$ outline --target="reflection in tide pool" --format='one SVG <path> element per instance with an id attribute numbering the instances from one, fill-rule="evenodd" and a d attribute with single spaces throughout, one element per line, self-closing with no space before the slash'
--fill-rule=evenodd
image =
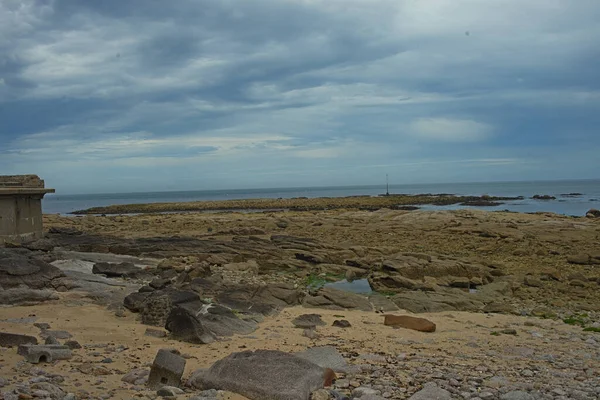
<path id="1" fill-rule="evenodd" d="M 337 282 L 328 283 L 323 286 L 330 287 L 336 289 L 355 293 L 366 294 L 372 294 L 372 289 L 367 279 L 360 279 L 350 282 L 345 279 Z"/>

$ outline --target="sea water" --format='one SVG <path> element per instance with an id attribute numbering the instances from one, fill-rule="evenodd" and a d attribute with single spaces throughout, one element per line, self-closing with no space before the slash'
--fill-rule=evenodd
<path id="1" fill-rule="evenodd" d="M 491 207 L 438 206 L 424 205 L 421 209 L 446 209 L 475 208 L 487 210 L 507 210 L 519 212 L 551 212 L 568 215 L 583 216 L 590 208 L 600 208 L 600 180 L 570 180 L 565 181 L 509 182 L 390 185 L 389 190 L 391 194 L 404 194 L 449 193 L 457 195 L 470 195 L 479 196 L 484 195 L 510 197 L 524 196 L 523 200 L 508 201 L 499 206 Z M 92 207 L 122 204 L 219 200 L 259 198 L 328 197 L 339 197 L 359 195 L 367 195 L 374 196 L 385 193 L 385 186 L 379 185 L 365 186 L 314 187 L 267 189 L 202 190 L 192 191 L 148 192 L 103 194 L 62 195 L 61 193 L 46 195 L 43 202 L 43 212 L 52 214 L 56 213 L 65 214 Z M 536 200 L 530 198 L 535 194 L 556 196 L 557 200 Z M 571 193 L 581 193 L 581 196 L 563 196 Z"/>

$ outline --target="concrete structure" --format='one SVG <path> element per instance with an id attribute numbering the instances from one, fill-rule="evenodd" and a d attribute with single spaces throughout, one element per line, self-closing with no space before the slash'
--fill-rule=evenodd
<path id="1" fill-rule="evenodd" d="M 18 347 L 17 354 L 24 356 L 27 361 L 34 364 L 42 362 L 50 363 L 57 360 L 66 360 L 72 358 L 72 352 L 69 347 L 61 345 L 36 345 L 26 344 Z"/>
<path id="2" fill-rule="evenodd" d="M 181 379 L 185 368 L 186 360 L 180 356 L 166 349 L 160 349 L 157 354 L 153 363 L 148 380 L 148 386 L 152 389 L 157 390 L 164 386 L 170 386 L 179 387 L 181 383 Z"/>
<path id="3" fill-rule="evenodd" d="M 44 181 L 35 175 L 16 175 L 14 176 L 0 176 L 0 245 L 6 241 L 16 241 L 18 242 L 40 238 L 42 235 L 42 219 L 41 200 L 46 193 L 54 193 L 54 189 L 50 189 L 44 188 Z"/>

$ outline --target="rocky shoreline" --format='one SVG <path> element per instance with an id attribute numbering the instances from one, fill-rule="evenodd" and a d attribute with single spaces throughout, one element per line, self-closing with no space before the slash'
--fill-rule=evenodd
<path id="1" fill-rule="evenodd" d="M 441 206 L 459 204 L 469 206 L 496 206 L 501 205 L 503 201 L 522 200 L 524 197 L 468 196 L 458 196 L 450 194 L 423 194 L 413 195 L 396 194 L 392 195 L 306 198 L 248 199 L 183 202 L 114 205 L 103 207 L 93 207 L 88 209 L 75 211 L 71 214 L 79 215 L 94 214 L 133 214 L 171 212 L 260 210 L 275 211 L 315 211 L 322 210 L 355 209 L 375 211 L 380 209 L 415 210 L 420 205 L 436 205 Z"/>
<path id="2" fill-rule="evenodd" d="M 154 398 L 162 396 L 185 398 L 262 398 L 335 399 L 347 398 L 380 399 L 594 399 L 600 395 L 600 339 L 600 298 L 596 295 L 600 284 L 599 220 L 547 214 L 525 214 L 466 210 L 431 212 L 382 209 L 377 211 L 326 211 L 204 214 L 200 213 L 79 217 L 44 216 L 48 231 L 44 239 L 0 248 L 0 302 L 7 305 L 0 319 L 0 332 L 25 334 L 61 347 L 68 340 L 78 340 L 83 349 L 73 349 L 72 360 L 35 365 L 23 360 L 14 347 L 1 350 L 0 375 L 13 377 L 0 382 L 3 399 L 53 398 Z M 174 348 L 183 358 L 185 384 L 177 388 L 156 390 L 148 381 L 162 348 Z M 269 393 L 252 387 L 253 371 L 242 366 L 249 356 L 255 365 L 281 363 L 282 383 L 290 365 L 289 376 L 306 377 L 305 386 L 289 383 L 285 390 L 269 379 L 262 384 Z M 359 281 L 371 289 L 363 294 L 342 290 L 329 282 L 346 285 Z M 102 325 L 111 332 L 108 346 L 100 347 L 103 335 L 81 324 Z M 236 378 L 209 372 L 220 364 L 240 371 Z M 315 357 L 304 363 L 292 355 L 306 350 Z M 41 331 L 32 324 L 49 323 Z"/>

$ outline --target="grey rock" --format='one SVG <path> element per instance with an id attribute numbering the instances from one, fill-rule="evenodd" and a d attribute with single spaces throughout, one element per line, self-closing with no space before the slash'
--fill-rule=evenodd
<path id="1" fill-rule="evenodd" d="M 170 386 L 164 386 L 157 391 L 157 395 L 161 396 L 162 397 L 175 397 L 180 394 L 183 394 L 184 392 L 183 390 L 176 387 Z"/>
<path id="2" fill-rule="evenodd" d="M 147 328 L 144 334 L 145 336 L 149 336 L 159 338 L 163 338 L 167 336 L 167 332 L 166 332 L 162 330 L 150 328 Z"/>
<path id="3" fill-rule="evenodd" d="M 444 389 L 440 388 L 433 382 L 429 382 L 424 385 L 423 389 L 417 392 L 408 399 L 411 400 L 451 400 L 452 398 L 451 393 Z"/>
<path id="4" fill-rule="evenodd" d="M 230 309 L 214 304 L 205 304 L 199 301 L 186 303 L 179 304 L 169 313 L 166 324 L 166 328 L 170 333 L 172 338 L 191 343 L 210 343 L 218 337 L 252 333 L 258 326 L 257 322 L 252 319 L 241 319 Z"/>
<path id="5" fill-rule="evenodd" d="M 302 336 L 306 337 L 310 339 L 315 339 L 319 336 L 316 331 L 317 330 L 309 328 L 303 330 Z"/>
<path id="6" fill-rule="evenodd" d="M 10 289 L 0 290 L 0 304 L 17 305 L 33 305 L 53 300 L 58 300 L 59 298 L 58 294 L 53 290 L 42 290 L 26 288 L 14 288 Z"/>
<path id="7" fill-rule="evenodd" d="M 373 307 L 368 298 L 362 295 L 328 287 L 325 287 L 310 296 L 306 296 L 303 303 L 305 307 L 312 307 L 330 309 L 356 309 L 366 311 L 372 311 Z"/>
<path id="8" fill-rule="evenodd" d="M 355 372 L 359 369 L 352 366 L 351 367 L 334 346 L 319 346 L 306 349 L 305 351 L 297 353 L 295 355 L 311 362 L 325 368 L 329 368 L 336 372 L 348 373 Z"/>
<path id="9" fill-rule="evenodd" d="M 0 332 L 0 347 L 13 347 L 26 344 L 38 344 L 38 339 L 32 336 L 12 333 L 4 332 Z"/>
<path id="10" fill-rule="evenodd" d="M 308 400 L 311 393 L 324 386 L 326 375 L 326 370 L 313 363 L 294 355 L 278 351 L 268 350 L 257 350 L 234 353 L 212 365 L 207 371 L 198 375 L 192 385 L 205 389 L 211 389 L 225 390 L 240 394 L 251 399 L 278 400 Z"/>
<path id="11" fill-rule="evenodd" d="M 148 382 L 148 386 L 152 389 L 156 390 L 164 386 L 172 386 L 177 387 L 180 385 L 186 362 L 184 358 L 166 349 L 160 349 L 157 353 L 150 371 Z"/>
<path id="12" fill-rule="evenodd" d="M 77 341 L 73 340 L 68 340 L 63 344 L 73 350 L 77 349 L 81 349 L 83 347 Z"/>
<path id="13" fill-rule="evenodd" d="M 60 345 L 60 342 L 53 336 L 48 336 L 45 341 L 45 344 L 48 345 Z"/>
<path id="14" fill-rule="evenodd" d="M 349 321 L 345 320 L 335 320 L 331 326 L 343 328 L 347 328 L 351 327 L 351 325 Z"/>
<path id="15" fill-rule="evenodd" d="M 511 391 L 504 394 L 500 396 L 500 400 L 535 400 L 534 396 L 526 392 L 518 390 L 514 391 Z"/>
<path id="16" fill-rule="evenodd" d="M 51 383 L 45 382 L 41 382 L 39 383 L 35 383 L 31 385 L 31 390 L 39 390 L 44 391 L 48 393 L 50 398 L 55 399 L 62 399 L 65 395 L 64 391 L 58 386 Z"/>
<path id="17" fill-rule="evenodd" d="M 292 324 L 296 327 L 301 328 L 314 328 L 317 326 L 323 326 L 327 324 L 321 319 L 321 315 L 317 314 L 303 314 L 292 320 Z"/>
<path id="18" fill-rule="evenodd" d="M 150 370 L 146 369 L 135 369 L 124 375 L 121 379 L 121 381 L 131 384 L 139 384 L 136 382 L 143 381 L 147 381 L 147 379 L 150 373 Z"/>
<path id="19" fill-rule="evenodd" d="M 67 393 L 63 398 L 62 400 L 76 400 L 77 398 L 75 394 L 71 393 Z"/>
<path id="20" fill-rule="evenodd" d="M 360 387 L 355 388 L 352 392 L 353 397 L 358 398 L 362 398 L 368 396 L 379 395 L 381 392 L 372 388 L 364 386 L 360 386 Z"/>
<path id="21" fill-rule="evenodd" d="M 9 381 L 5 378 L 4 377 L 0 377 L 0 388 L 1 388 L 8 385 Z"/>
<path id="22" fill-rule="evenodd" d="M 47 330 L 51 328 L 51 326 L 47 323 L 39 323 L 35 322 L 37 323 L 32 324 L 36 327 L 42 330 Z"/>

